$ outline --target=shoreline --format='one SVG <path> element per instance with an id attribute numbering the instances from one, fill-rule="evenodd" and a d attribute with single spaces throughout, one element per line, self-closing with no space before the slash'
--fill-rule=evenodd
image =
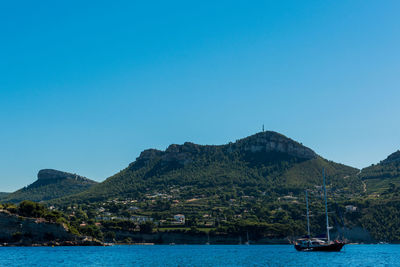
<path id="1" fill-rule="evenodd" d="M 81 243 L 71 242 L 65 241 L 67 242 L 52 242 L 41 244 L 36 243 L 34 244 L 16 244 L 4 243 L 0 244 L 0 247 L 99 247 L 122 246 L 206 246 L 210 245 L 215 246 L 283 246 L 281 245 L 289 246 L 293 245 L 289 243 L 258 243 L 242 244 L 220 243 L 211 244 L 197 243 L 188 244 L 186 243 L 172 243 L 168 244 L 164 243 L 153 243 L 149 242 L 139 243 L 95 243 L 94 242 L 90 243 Z M 400 245 L 400 243 L 346 243 L 346 245 L 352 245 L 350 246 L 357 245 Z"/>

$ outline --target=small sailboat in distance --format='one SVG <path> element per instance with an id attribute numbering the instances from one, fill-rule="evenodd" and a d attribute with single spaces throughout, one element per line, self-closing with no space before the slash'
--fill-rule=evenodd
<path id="1" fill-rule="evenodd" d="M 335 240 L 334 241 L 330 240 L 330 234 L 329 230 L 333 228 L 329 226 L 328 210 L 327 207 L 327 196 L 326 189 L 325 174 L 325 170 L 323 170 L 323 184 L 325 204 L 326 226 L 327 233 L 326 234 L 327 238 L 311 238 L 310 235 L 309 212 L 308 203 L 308 195 L 306 189 L 306 196 L 307 218 L 307 230 L 308 234 L 307 237 L 299 239 L 295 242 L 295 249 L 298 251 L 303 251 L 312 252 L 316 251 L 331 252 L 338 252 L 342 249 L 346 242 Z"/>

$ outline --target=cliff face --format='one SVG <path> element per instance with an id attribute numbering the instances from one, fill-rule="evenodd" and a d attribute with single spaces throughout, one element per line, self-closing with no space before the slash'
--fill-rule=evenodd
<path id="1" fill-rule="evenodd" d="M 317 157 L 317 155 L 314 151 L 291 139 L 281 134 L 274 132 L 270 131 L 266 131 L 254 135 L 237 141 L 233 146 L 233 150 L 237 149 L 246 151 L 254 153 L 257 152 L 266 152 L 264 153 L 273 152 L 284 153 L 289 155 L 295 157 L 303 159 L 312 159 Z"/>
<path id="2" fill-rule="evenodd" d="M 137 159 L 137 161 L 145 164 L 151 161 L 151 160 L 160 158 L 163 164 L 176 163 L 184 166 L 193 162 L 195 157 L 202 154 L 212 154 L 218 151 L 225 153 L 254 153 L 258 154 L 279 153 L 286 154 L 289 156 L 305 160 L 316 158 L 318 156 L 314 151 L 291 139 L 281 134 L 270 131 L 266 131 L 248 137 L 226 145 L 213 146 L 211 145 L 198 145 L 190 142 L 186 142 L 182 145 L 174 144 L 171 145 L 164 151 L 153 149 L 143 151 Z"/>
<path id="3" fill-rule="evenodd" d="M 75 174 L 64 172 L 52 169 L 44 169 L 39 171 L 37 176 L 38 180 L 39 181 L 43 181 L 49 182 L 57 180 L 68 179 L 73 179 L 79 181 L 90 183 L 95 183 L 95 182 L 82 176 Z"/>
<path id="4" fill-rule="evenodd" d="M 5 243 L 27 244 L 25 245 L 37 244 L 52 241 L 74 241 L 78 240 L 77 237 L 68 232 L 66 227 L 56 223 L 45 222 L 41 219 L 27 218 L 20 217 L 3 210 L 0 210 L 0 242 Z"/>
<path id="5" fill-rule="evenodd" d="M 62 224 L 49 222 L 42 218 L 31 218 L 23 217 L 13 214 L 6 210 L 0 209 L 0 246 L 96 246 L 105 245 L 101 242 L 91 237 L 78 236 L 70 233 L 66 225 Z"/>

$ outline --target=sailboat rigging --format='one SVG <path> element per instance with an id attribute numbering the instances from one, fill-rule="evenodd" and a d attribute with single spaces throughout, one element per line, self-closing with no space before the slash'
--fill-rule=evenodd
<path id="1" fill-rule="evenodd" d="M 325 204 L 326 226 L 326 238 L 311 238 L 310 232 L 309 213 L 308 198 L 308 194 L 307 190 L 305 191 L 306 197 L 307 219 L 307 232 L 308 234 L 306 238 L 298 239 L 295 243 L 295 249 L 299 251 L 310 251 L 308 252 L 317 251 L 336 252 L 340 251 L 345 244 L 345 242 L 336 240 L 332 241 L 330 239 L 330 229 L 333 229 L 329 225 L 328 209 L 327 204 L 327 196 L 326 187 L 325 174 L 325 170 L 323 170 L 323 178 L 324 200 Z"/>
<path id="2" fill-rule="evenodd" d="M 306 200 L 306 206 L 307 214 L 306 212 L 307 218 L 307 234 L 309 238 L 310 236 L 310 228 L 309 213 L 308 198 L 308 192 L 309 191 L 305 190 Z"/>

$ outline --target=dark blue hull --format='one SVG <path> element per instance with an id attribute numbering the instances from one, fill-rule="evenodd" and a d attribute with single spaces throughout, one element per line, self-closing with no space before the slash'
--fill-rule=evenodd
<path id="1" fill-rule="evenodd" d="M 306 247 L 308 246 L 302 246 L 297 244 L 296 243 L 295 248 L 297 251 L 314 252 L 337 252 L 341 251 L 341 250 L 345 244 L 344 242 L 335 242 L 337 243 L 327 244 L 321 244 L 321 245 Z"/>

